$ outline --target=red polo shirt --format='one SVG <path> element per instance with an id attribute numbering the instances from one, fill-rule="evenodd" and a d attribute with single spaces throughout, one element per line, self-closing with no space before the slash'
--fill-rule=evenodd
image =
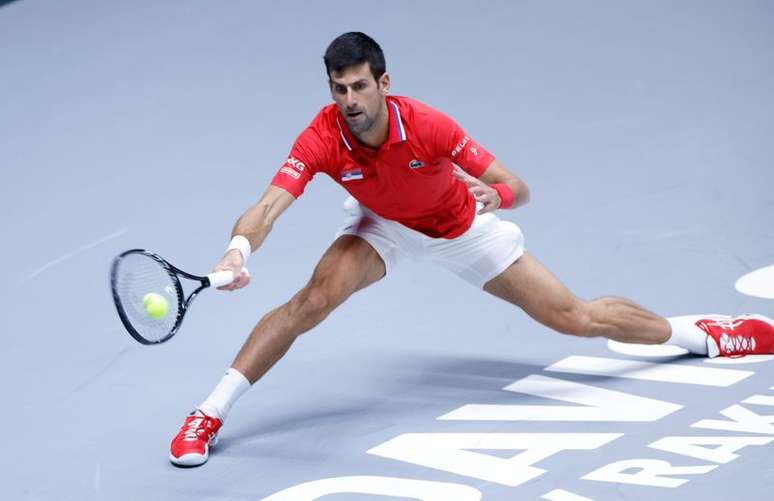
<path id="1" fill-rule="evenodd" d="M 353 137 L 334 103 L 324 107 L 297 139 L 288 158 L 273 179 L 272 184 L 282 188 L 298 198 L 314 175 L 321 172 L 330 176 L 362 204 L 386 219 L 395 221 L 431 237 L 455 238 L 465 232 L 471 225 L 476 211 L 474 198 L 468 191 L 466 185 L 452 176 L 453 162 L 478 178 L 495 159 L 492 155 L 467 135 L 461 127 L 444 114 L 418 101 L 405 97 L 389 96 L 387 100 L 389 127 L 388 139 L 377 149 L 367 147 Z"/>

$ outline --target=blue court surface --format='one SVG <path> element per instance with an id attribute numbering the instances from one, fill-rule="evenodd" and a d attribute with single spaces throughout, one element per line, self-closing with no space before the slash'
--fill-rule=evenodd
<path id="1" fill-rule="evenodd" d="M 183 269 L 205 274 L 221 256 L 236 217 L 259 197 L 285 158 L 297 134 L 330 99 L 321 54 L 338 34 L 355 29 L 373 35 L 385 51 L 394 94 L 413 96 L 449 114 L 530 186 L 533 200 L 524 208 L 499 214 L 522 227 L 528 249 L 582 298 L 623 295 L 664 316 L 700 313 L 774 313 L 774 281 L 764 273 L 774 262 L 774 7 L 771 1 L 409 2 L 334 4 L 327 2 L 21 0 L 0 6 L 0 145 L 3 284 L 0 357 L 3 500 L 517 500 L 771 500 L 774 454 L 774 361 L 765 356 L 720 360 L 610 346 L 604 339 L 577 339 L 550 332 L 513 307 L 475 289 L 443 270 L 406 261 L 384 280 L 352 297 L 319 327 L 300 338 L 285 358 L 235 405 L 206 466 L 181 470 L 168 463 L 168 446 L 186 414 L 210 392 L 258 318 L 300 289 L 341 223 L 344 190 L 320 175 L 277 224 L 265 245 L 251 258 L 252 286 L 234 293 L 206 291 L 196 300 L 177 337 L 162 346 L 142 347 L 125 334 L 109 294 L 108 271 L 113 256 L 128 248 L 149 247 Z M 737 279 L 758 270 L 756 286 L 735 288 Z"/>

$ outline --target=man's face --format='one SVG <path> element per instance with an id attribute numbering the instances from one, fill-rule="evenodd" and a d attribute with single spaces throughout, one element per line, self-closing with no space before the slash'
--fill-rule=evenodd
<path id="1" fill-rule="evenodd" d="M 359 65 L 347 67 L 341 72 L 331 72 L 330 77 L 330 86 L 332 96 L 352 133 L 358 135 L 366 133 L 373 127 L 377 120 L 384 112 L 384 97 L 387 93 L 389 88 L 389 76 L 385 73 L 378 82 L 373 78 L 368 62 Z"/>

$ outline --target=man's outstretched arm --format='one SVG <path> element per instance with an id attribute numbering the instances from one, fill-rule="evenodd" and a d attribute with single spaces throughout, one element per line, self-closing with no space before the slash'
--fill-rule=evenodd
<path id="1" fill-rule="evenodd" d="M 237 220 L 232 231 L 232 237 L 240 235 L 247 239 L 253 252 L 261 246 L 273 227 L 274 223 L 285 210 L 295 201 L 295 197 L 284 189 L 270 184 L 259 201 L 246 210 Z M 233 290 L 241 288 L 249 284 L 250 278 L 248 274 L 241 271 L 245 264 L 241 252 L 237 249 L 229 249 L 214 268 L 215 271 L 231 270 L 236 278 L 232 283 L 220 288 L 224 290 Z"/>

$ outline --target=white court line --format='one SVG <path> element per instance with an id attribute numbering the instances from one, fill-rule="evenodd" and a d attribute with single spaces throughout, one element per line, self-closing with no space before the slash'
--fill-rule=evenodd
<path id="1" fill-rule="evenodd" d="M 740 293 L 751 296 L 769 299 L 774 299 L 774 265 L 770 265 L 750 272 L 739 278 L 735 284 L 735 289 Z"/>
<path id="2" fill-rule="evenodd" d="M 42 266 L 31 273 L 22 280 L 21 283 L 27 282 L 52 267 L 60 263 L 78 255 L 99 245 L 110 240 L 117 238 L 126 233 L 127 228 L 124 228 L 85 245 L 73 251 L 51 261 Z"/>
<path id="3" fill-rule="evenodd" d="M 594 501 L 589 498 L 578 495 L 571 492 L 560 489 L 556 489 L 545 494 L 540 498 L 552 501 Z"/>

